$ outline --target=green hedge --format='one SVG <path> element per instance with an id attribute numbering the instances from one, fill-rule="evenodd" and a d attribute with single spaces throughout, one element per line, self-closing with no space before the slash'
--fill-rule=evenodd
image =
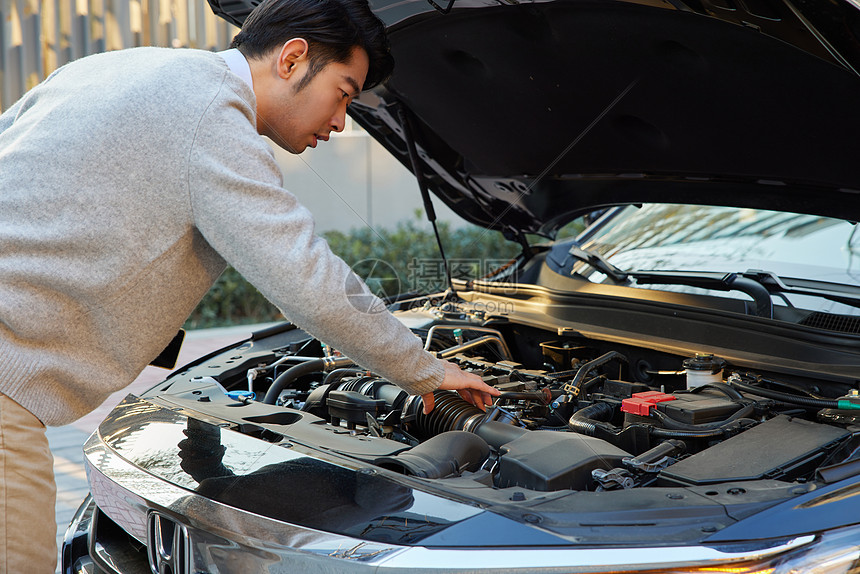
<path id="1" fill-rule="evenodd" d="M 399 291 L 425 290 L 429 292 L 445 289 L 445 280 L 434 234 L 429 224 L 407 221 L 398 225 L 393 229 L 379 229 L 361 228 L 349 232 L 331 231 L 323 234 L 334 252 L 340 256 L 351 266 L 364 262 L 356 267 L 358 274 L 366 278 L 362 271 L 375 267 L 370 261 L 380 261 L 391 266 L 375 265 L 395 272 Z M 191 329 L 274 321 L 282 318 L 277 309 L 271 304 L 233 268 L 228 268 L 217 281 L 186 322 L 185 328 Z M 504 239 L 500 233 L 475 227 L 451 229 L 449 224 L 442 222 L 439 227 L 446 256 L 452 263 L 452 275 L 475 278 L 519 253 L 519 246 Z M 370 286 L 376 291 L 379 286 L 369 281 Z"/>

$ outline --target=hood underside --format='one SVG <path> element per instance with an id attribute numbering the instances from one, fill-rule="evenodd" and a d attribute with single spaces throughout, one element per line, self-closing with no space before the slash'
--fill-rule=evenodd
<path id="1" fill-rule="evenodd" d="M 860 163 L 853 160 L 860 123 L 855 101 L 860 91 L 860 10 L 846 2 L 759 0 L 743 2 L 726 0 L 680 2 L 564 1 L 503 4 L 463 0 L 435 8 L 431 2 L 376 0 L 373 9 L 387 24 L 396 67 L 390 80 L 352 105 L 351 115 L 412 171 L 402 123 L 409 120 L 429 188 L 467 220 L 493 229 L 550 234 L 578 213 L 613 204 L 649 202 L 693 203 L 762 208 L 860 220 Z"/>

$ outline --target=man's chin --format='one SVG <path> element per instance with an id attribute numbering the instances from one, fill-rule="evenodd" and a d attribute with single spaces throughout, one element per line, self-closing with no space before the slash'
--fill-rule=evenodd
<path id="1" fill-rule="evenodd" d="M 308 148 L 308 144 L 292 144 L 283 139 L 269 135 L 266 136 L 276 145 L 286 151 L 292 154 L 296 155 L 300 154 Z"/>
<path id="2" fill-rule="evenodd" d="M 286 142 L 282 142 L 278 144 L 281 148 L 290 153 L 295 155 L 299 155 L 307 149 L 307 144 L 300 147 L 298 146 L 292 145 Z"/>

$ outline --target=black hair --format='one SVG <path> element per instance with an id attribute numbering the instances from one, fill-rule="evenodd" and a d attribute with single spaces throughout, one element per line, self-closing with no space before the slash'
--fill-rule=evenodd
<path id="1" fill-rule="evenodd" d="M 330 63 L 341 63 L 349 61 L 355 46 L 363 48 L 369 57 L 369 69 L 363 89 L 369 89 L 384 81 L 392 72 L 394 63 L 383 23 L 373 14 L 367 0 L 263 0 L 247 17 L 240 32 L 233 39 L 230 47 L 239 49 L 248 58 L 260 58 L 281 47 L 290 38 L 304 38 L 308 43 L 309 70 L 297 89 L 301 89 L 317 73 Z"/>

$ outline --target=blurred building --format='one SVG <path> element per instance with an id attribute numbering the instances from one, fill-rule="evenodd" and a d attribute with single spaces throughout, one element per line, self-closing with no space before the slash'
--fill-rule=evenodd
<path id="1" fill-rule="evenodd" d="M 139 46 L 187 47 L 221 51 L 228 46 L 237 29 L 214 15 L 204 0 L 0 0 L 0 109 L 5 109 L 57 68 L 73 60 L 93 53 Z M 363 226 L 391 226 L 402 220 L 413 218 L 422 205 L 414 178 L 378 144 L 350 122 L 343 134 L 336 134 L 317 148 L 296 157 L 276 148 L 276 154 L 285 176 L 285 187 L 294 193 L 314 214 L 320 231 L 331 229 L 347 230 Z M 439 218 L 455 224 L 462 222 L 437 200 L 436 205 Z"/>
<path id="2" fill-rule="evenodd" d="M 0 87 L 0 104 L 4 109 L 57 68 L 73 60 L 93 53 L 145 45 L 183 47 L 219 50 L 227 46 L 237 30 L 213 14 L 204 0 L 0 0 Z"/>
<path id="3" fill-rule="evenodd" d="M 394 227 L 397 222 L 418 217 L 425 221 L 418 185 L 414 176 L 363 130 L 349 122 L 343 133 L 333 134 L 330 140 L 299 155 L 294 155 L 274 146 L 276 157 L 284 175 L 284 186 L 298 197 L 314 214 L 319 232 L 335 229 L 346 231 L 366 225 L 373 227 Z M 440 200 L 436 199 L 433 204 L 439 221 L 448 221 L 453 226 L 468 225 L 445 206 Z"/>

